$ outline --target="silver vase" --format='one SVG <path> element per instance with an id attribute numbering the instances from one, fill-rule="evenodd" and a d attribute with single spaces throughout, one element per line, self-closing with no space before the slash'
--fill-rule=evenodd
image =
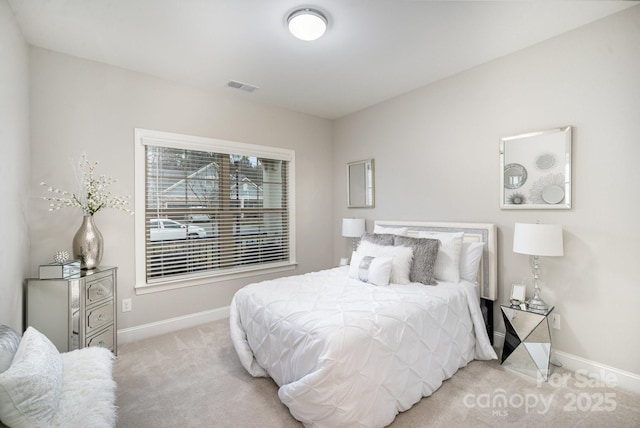
<path id="1" fill-rule="evenodd" d="M 73 253 L 75 258 L 80 260 L 82 269 L 86 269 L 90 270 L 98 267 L 101 261 L 103 252 L 103 239 L 102 235 L 95 225 L 93 216 L 84 215 L 82 224 L 76 233 L 73 239 Z"/>

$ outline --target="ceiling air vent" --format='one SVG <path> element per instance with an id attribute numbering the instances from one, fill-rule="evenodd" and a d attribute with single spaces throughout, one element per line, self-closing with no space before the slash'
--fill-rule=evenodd
<path id="1" fill-rule="evenodd" d="M 227 83 L 227 86 L 233 88 L 242 90 L 250 93 L 258 89 L 258 88 L 259 87 L 248 84 L 232 80 Z"/>

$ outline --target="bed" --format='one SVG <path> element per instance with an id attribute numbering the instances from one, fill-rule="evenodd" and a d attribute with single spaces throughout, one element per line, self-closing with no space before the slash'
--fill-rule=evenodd
<path id="1" fill-rule="evenodd" d="M 496 227 L 490 224 L 406 222 L 375 221 L 376 234 L 369 234 L 352 256 L 352 265 L 247 285 L 235 294 L 230 307 L 230 328 L 232 341 L 242 365 L 253 377 L 271 377 L 279 387 L 278 395 L 294 417 L 308 427 L 382 427 L 390 424 L 398 413 L 407 410 L 423 397 L 430 395 L 458 370 L 474 359 L 497 359 L 487 333 L 487 309 L 482 310 L 480 301 L 491 302 L 497 298 L 496 263 Z M 406 248 L 396 243 L 408 240 L 397 235 L 395 231 L 415 242 L 431 245 L 436 240 L 437 259 L 423 258 L 416 246 L 412 248 L 410 278 L 406 271 Z M 433 285 L 413 281 L 418 262 L 433 266 Z M 472 246 L 479 255 L 474 270 L 462 272 L 463 253 Z M 389 273 L 390 284 L 374 285 L 378 277 L 383 278 L 388 264 L 392 266 Z M 378 239 L 394 240 L 397 245 L 380 245 Z M 452 268 L 458 269 L 458 279 L 447 277 Z M 460 250 L 448 244 L 462 242 Z M 458 258 L 448 258 L 458 250 Z"/>

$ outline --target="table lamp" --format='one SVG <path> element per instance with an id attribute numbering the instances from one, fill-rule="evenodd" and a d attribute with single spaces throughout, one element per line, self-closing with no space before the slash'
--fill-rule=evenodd
<path id="1" fill-rule="evenodd" d="M 365 219 L 347 218 L 343 218 L 342 225 L 342 236 L 352 238 L 352 243 L 353 251 L 357 250 L 357 239 L 361 237 L 365 232 Z"/>
<path id="2" fill-rule="evenodd" d="M 516 223 L 514 233 L 513 252 L 533 256 L 533 268 L 534 295 L 528 302 L 529 308 L 544 311 L 548 310 L 548 306 L 543 300 L 540 295 L 539 278 L 540 260 L 540 256 L 563 256 L 563 238 L 561 225 L 555 224 L 532 224 Z"/>

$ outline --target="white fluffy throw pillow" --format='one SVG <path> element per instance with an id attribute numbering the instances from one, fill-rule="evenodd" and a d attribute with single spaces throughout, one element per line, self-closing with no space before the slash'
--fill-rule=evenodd
<path id="1" fill-rule="evenodd" d="M 363 256 L 384 257 L 390 257 L 393 259 L 392 264 L 390 283 L 397 284 L 406 284 L 410 283 L 410 272 L 413 255 L 413 251 L 411 247 L 393 246 L 385 246 L 373 244 L 369 242 L 365 241 L 360 243 L 356 253 L 361 257 Z"/>
<path id="2" fill-rule="evenodd" d="M 14 428 L 31 427 L 43 427 L 48 425 L 58 408 L 62 385 L 63 365 L 61 356 L 54 345 L 42 334 L 30 326 L 24 334 L 10 367 L 0 375 L 0 420 L 7 425 Z"/>
<path id="3" fill-rule="evenodd" d="M 0 324 L 0 373 L 4 372 L 5 370 L 9 368 L 19 345 L 20 341 L 20 336 L 13 330 L 10 327 Z"/>

